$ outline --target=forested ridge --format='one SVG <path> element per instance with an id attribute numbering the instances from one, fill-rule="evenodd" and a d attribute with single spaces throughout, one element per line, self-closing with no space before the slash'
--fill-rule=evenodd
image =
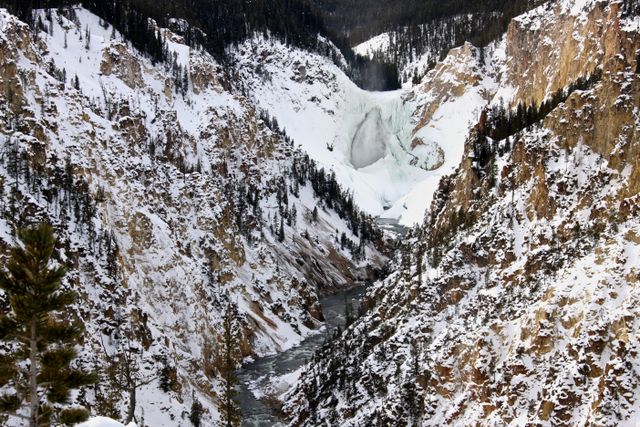
<path id="1" fill-rule="evenodd" d="M 357 57 L 352 51 L 346 38 L 336 35 L 326 28 L 322 17 L 307 4 L 306 0 L 257 0 L 253 1 L 221 0 L 162 0 L 158 1 L 142 0 L 83 0 L 81 4 L 117 29 L 138 49 L 150 56 L 153 61 L 163 62 L 168 59 L 160 34 L 147 23 L 150 17 L 162 27 L 168 27 L 183 36 L 189 46 L 204 48 L 222 62 L 227 61 L 226 49 L 231 45 L 239 43 L 256 34 L 261 34 L 281 40 L 288 44 L 329 56 L 337 63 L 341 63 L 340 53 L 349 64 L 345 70 L 356 83 L 366 89 L 376 90 L 393 89 L 399 87 L 397 68 L 383 61 Z M 8 9 L 22 20 L 33 25 L 33 9 L 63 7 L 79 2 L 69 0 L 0 0 L 0 6 Z M 319 39 L 319 35 L 331 40 L 340 50 L 327 49 L 327 44 Z"/>
<path id="2" fill-rule="evenodd" d="M 162 62 L 167 59 L 160 35 L 147 24 L 149 18 L 154 19 L 160 26 L 168 27 L 184 36 L 188 45 L 205 48 L 223 62 L 227 59 L 225 52 L 228 46 L 239 43 L 255 34 L 276 38 L 294 46 L 321 53 L 340 63 L 340 53 L 349 64 L 345 70 L 358 85 L 368 90 L 386 90 L 399 88 L 401 77 L 403 81 L 420 77 L 415 75 L 399 75 L 399 71 L 412 61 L 426 53 L 430 53 L 432 64 L 450 49 L 467 41 L 479 46 L 484 46 L 501 35 L 512 17 L 541 3 L 541 0 L 493 0 L 478 2 L 468 0 L 428 1 L 411 0 L 399 3 L 386 0 L 257 0 L 253 1 L 223 0 L 111 0 L 83 0 L 82 4 L 126 36 L 136 48 L 148 54 L 153 60 Z M 32 21 L 31 9 L 56 7 L 77 3 L 70 0 L 0 0 L 0 6 L 5 6 L 25 21 Z M 363 58 L 353 53 L 351 47 L 383 32 L 391 32 L 389 50 L 372 58 Z M 337 52 L 318 39 L 318 34 L 328 38 L 339 48 Z"/>
<path id="3" fill-rule="evenodd" d="M 540 2 L 533 0 L 489 0 L 480 2 L 471 0 L 410 0 L 399 2 L 388 0 L 311 0 L 315 7 L 322 11 L 328 26 L 333 30 L 348 37 L 353 45 L 361 43 L 378 34 L 389 31 L 395 30 L 401 27 L 422 25 L 430 22 L 463 14 L 485 14 L 495 12 L 501 12 L 507 21 L 512 17 Z M 485 30 L 492 31 L 488 26 Z"/>
<path id="4" fill-rule="evenodd" d="M 405 70 L 401 81 L 419 80 L 427 70 L 435 65 L 436 61 L 443 59 L 450 49 L 462 45 L 466 40 L 479 47 L 484 47 L 501 36 L 505 31 L 512 18 L 544 2 L 540 0 L 491 0 L 480 2 L 469 0 L 410 0 L 403 2 L 393 2 L 389 0 L 367 0 L 363 1 L 349 0 L 311 0 L 323 16 L 330 30 L 348 39 L 353 47 L 383 33 L 389 33 L 389 46 L 376 54 L 373 58 L 378 61 L 392 63 L 400 70 Z M 408 70 L 404 67 L 426 54 L 428 57 L 428 69 Z"/>
<path id="5" fill-rule="evenodd" d="M 256 34 L 261 34 L 281 40 L 288 44 L 328 56 L 341 65 L 341 54 L 348 64 L 345 70 L 360 87 L 370 90 L 386 90 L 399 88 L 401 80 L 418 79 L 427 70 L 411 70 L 400 77 L 399 70 L 426 53 L 430 55 L 429 62 L 431 66 L 452 48 L 468 41 L 477 46 L 485 46 L 503 33 L 511 18 L 541 3 L 541 0 L 492 0 L 476 2 L 470 0 L 426 1 L 411 0 L 399 3 L 386 0 L 345 1 L 333 0 L 158 0 L 83 0 L 81 4 L 109 23 L 128 38 L 134 47 L 148 54 L 154 62 L 162 62 L 168 59 L 159 33 L 148 25 L 148 18 L 154 19 L 161 27 L 168 27 L 182 35 L 190 46 L 205 48 L 223 62 L 227 59 L 226 49 Z M 57 7 L 78 3 L 70 0 L 0 0 L 0 6 L 6 6 L 21 19 L 28 22 L 33 20 L 31 9 Z M 390 32 L 390 45 L 388 50 L 370 58 L 359 57 L 350 48 L 382 32 Z M 330 49 L 317 36 L 323 35 L 337 46 L 338 50 Z"/>
<path id="6" fill-rule="evenodd" d="M 143 37 L 136 25 L 140 16 L 156 20 L 160 26 L 168 26 L 170 18 L 186 19 L 191 27 L 200 29 L 207 36 L 190 37 L 186 40 L 194 45 L 201 44 L 218 56 L 223 55 L 226 46 L 243 40 L 256 32 L 267 32 L 302 47 L 311 47 L 315 45 L 317 33 L 326 34 L 322 19 L 313 13 L 303 1 L 279 0 L 273 1 L 259 0 L 255 1 L 217 0 L 161 0 L 157 1 L 143 0 L 83 0 L 82 5 L 115 26 L 134 42 Z M 2 0 L 0 5 L 6 6 L 20 18 L 28 22 L 31 21 L 31 10 L 39 8 L 50 8 L 79 3 L 71 0 Z"/>

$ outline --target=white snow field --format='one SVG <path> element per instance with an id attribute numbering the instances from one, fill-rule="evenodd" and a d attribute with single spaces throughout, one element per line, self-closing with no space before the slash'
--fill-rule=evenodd
<path id="1" fill-rule="evenodd" d="M 76 427 L 136 427 L 136 424 L 132 422 L 127 425 L 125 425 L 119 422 L 107 417 L 93 417 L 85 422 L 76 425 Z"/>

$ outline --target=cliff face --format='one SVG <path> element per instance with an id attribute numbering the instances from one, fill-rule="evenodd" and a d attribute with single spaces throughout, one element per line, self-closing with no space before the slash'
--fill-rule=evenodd
<path id="1" fill-rule="evenodd" d="M 473 88 L 479 88 L 478 94 L 483 104 L 489 102 L 493 96 L 495 91 L 489 80 L 494 73 L 491 64 L 487 64 L 481 57 L 480 50 L 467 43 L 461 47 L 452 49 L 444 60 L 436 65 L 413 91 L 409 94 L 408 99 L 416 98 L 419 106 L 413 116 L 418 120 L 413 133 L 417 133 L 424 127 L 432 123 L 436 112 L 444 103 L 455 102 Z"/>
<path id="2" fill-rule="evenodd" d="M 395 261 L 399 270 L 368 293 L 362 316 L 341 337 L 322 350 L 288 400 L 293 425 L 317 425 L 319 419 L 346 426 L 387 425 L 401 419 L 404 425 L 521 425 L 576 426 L 635 425 L 640 409 L 639 302 L 640 244 L 640 202 L 638 178 L 640 76 L 635 72 L 640 28 L 637 16 L 624 16 L 622 2 L 560 1 L 550 3 L 513 21 L 502 43 L 487 61 L 495 66 L 497 83 L 491 107 L 497 108 L 501 99 L 514 105 L 532 100 L 539 105 L 545 98 L 598 69 L 602 73 L 583 89 L 575 91 L 537 123 L 498 141 L 482 136 L 491 114 L 482 116 L 465 143 L 463 158 L 455 173 L 441 180 L 424 225 L 412 235 Z"/>
<path id="3" fill-rule="evenodd" d="M 593 73 L 597 67 L 605 65 L 611 72 L 618 72 L 635 63 L 638 42 L 637 23 L 635 18 L 625 16 L 623 2 L 595 1 L 560 1 L 549 2 L 529 13 L 512 21 L 505 38 L 507 60 L 505 66 L 503 79 L 505 84 L 511 84 L 515 89 L 513 99 L 504 99 L 514 105 L 520 102 L 529 104 L 533 101 L 539 104 L 554 92 L 567 87 L 579 78 Z M 536 56 L 531 56 L 530 52 L 536 52 Z"/>
<path id="4" fill-rule="evenodd" d="M 40 17 L 46 30 L 35 33 L 15 18 L 0 9 L 0 142 L 6 155 L 0 160 L 1 242 L 3 253 L 13 244 L 15 227 L 43 220 L 53 221 L 61 244 L 59 259 L 71 269 L 67 284 L 83 295 L 76 312 L 87 328 L 80 361 L 90 367 L 108 367 L 113 356 L 125 350 L 131 353 L 141 382 L 136 415 L 154 426 L 173 425 L 186 414 L 195 396 L 206 405 L 205 419 L 212 423 L 218 418 L 220 318 L 230 304 L 240 333 L 238 358 L 269 353 L 294 345 L 322 325 L 318 294 L 355 285 L 385 260 L 371 242 L 379 238 L 376 229 L 328 175 L 322 173 L 240 94 L 230 89 L 215 60 L 203 51 L 191 49 L 176 35 L 161 28 L 173 61 L 157 66 L 131 47 L 112 27 L 79 7 L 62 11 L 41 11 Z M 119 418 L 128 405 L 128 394 L 111 383 L 105 370 L 100 369 L 101 385 L 80 395 L 98 413 Z M 159 390 L 160 381 L 169 381 L 166 391 Z M 347 245 L 337 245 L 343 232 Z"/>
<path id="5" fill-rule="evenodd" d="M 432 164 L 431 169 L 437 171 L 434 182 L 444 175 L 453 172 L 463 158 L 465 141 L 470 131 L 480 121 L 482 110 L 500 105 L 515 107 L 519 104 L 538 106 L 561 90 L 569 87 L 580 79 L 592 75 L 599 67 L 606 66 L 611 73 L 619 73 L 629 67 L 633 70 L 637 62 L 637 53 L 634 47 L 638 45 L 637 20 L 629 15 L 630 7 L 622 2 L 590 2 L 552 1 L 512 21 L 501 41 L 482 49 L 467 44 L 451 50 L 446 58 L 425 75 L 421 83 L 404 94 L 404 102 L 412 114 L 412 149 L 426 147 L 439 152 L 439 161 Z M 611 132 L 608 138 L 595 138 L 599 141 L 613 141 L 614 126 L 597 126 L 598 132 Z M 607 147 L 599 153 L 611 153 L 611 147 Z M 430 204 L 431 194 L 427 194 L 426 199 Z"/>

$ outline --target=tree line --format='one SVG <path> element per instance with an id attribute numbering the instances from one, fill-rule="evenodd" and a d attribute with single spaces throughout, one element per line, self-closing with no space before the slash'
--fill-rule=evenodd
<path id="1" fill-rule="evenodd" d="M 335 33 L 346 38 L 353 47 L 379 34 L 389 33 L 390 43 L 389 48 L 375 56 L 376 60 L 393 64 L 399 69 L 425 54 L 430 54 L 428 68 L 410 76 L 402 76 L 402 81 L 419 80 L 437 61 L 442 59 L 450 49 L 462 45 L 466 40 L 479 47 L 484 47 L 504 34 L 512 18 L 543 3 L 543 0 L 491 0 L 480 2 L 472 0 L 410 0 L 399 2 L 388 0 L 312 0 L 312 4 L 324 16 L 328 27 Z"/>
<path id="2" fill-rule="evenodd" d="M 496 106 L 490 111 L 483 112 L 480 123 L 476 128 L 473 144 L 474 161 L 479 169 L 483 169 L 490 161 L 498 145 L 495 142 L 504 140 L 541 121 L 561 104 L 565 102 L 574 92 L 587 90 L 602 79 L 602 72 L 599 68 L 587 76 L 581 77 L 567 87 L 556 91 L 538 106 L 533 100 L 527 105 L 521 102 L 515 109 L 508 109 L 501 105 Z M 508 145 L 503 145 L 503 150 L 509 149 Z"/>
<path id="3" fill-rule="evenodd" d="M 311 0 L 311 4 L 324 16 L 328 27 L 339 34 L 348 37 L 353 46 L 361 43 L 376 35 L 403 27 L 422 26 L 446 18 L 468 14 L 477 15 L 492 13 L 514 16 L 543 2 L 536 0 L 489 0 L 480 2 L 472 0 L 408 0 L 401 2 L 390 0 Z"/>
<path id="4" fill-rule="evenodd" d="M 274 38 L 293 46 L 323 54 L 340 64 L 343 57 L 349 65 L 346 71 L 358 85 L 366 89 L 380 90 L 393 89 L 399 87 L 397 70 L 385 61 L 357 57 L 351 49 L 347 38 L 336 35 L 325 26 L 323 18 L 303 0 L 163 0 L 159 1 L 141 0 L 83 0 L 81 4 L 106 22 L 111 24 L 132 43 L 135 48 L 148 55 L 153 62 L 165 62 L 171 59 L 161 35 L 148 21 L 152 18 L 159 26 L 168 28 L 183 36 L 186 43 L 192 47 L 205 49 L 223 63 L 227 62 L 227 50 L 229 46 L 240 43 L 256 34 Z M 70 0 L 0 0 L 0 6 L 6 7 L 26 23 L 34 24 L 33 9 L 64 7 L 79 2 Z M 319 39 L 319 35 L 325 36 L 337 46 L 337 52 L 327 48 L 326 43 Z"/>
<path id="5" fill-rule="evenodd" d="M 588 76 L 580 78 L 568 86 L 555 92 L 538 106 L 533 100 L 528 106 L 520 102 L 515 110 L 506 110 L 502 104 L 498 106 L 491 112 L 490 125 L 488 129 L 488 136 L 495 140 L 502 140 L 542 120 L 560 104 L 566 101 L 570 95 L 577 91 L 583 91 L 588 89 L 601 80 L 602 74 L 599 68 Z"/>

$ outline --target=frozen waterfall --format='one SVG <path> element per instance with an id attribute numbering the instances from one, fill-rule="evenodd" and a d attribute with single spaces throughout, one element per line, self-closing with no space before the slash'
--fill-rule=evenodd
<path id="1" fill-rule="evenodd" d="M 357 169 L 361 169 L 370 165 L 385 157 L 387 153 L 387 146 L 392 136 L 386 129 L 383 122 L 381 110 L 379 107 L 375 107 L 367 113 L 364 119 L 358 128 L 352 140 L 351 149 L 351 163 Z"/>

